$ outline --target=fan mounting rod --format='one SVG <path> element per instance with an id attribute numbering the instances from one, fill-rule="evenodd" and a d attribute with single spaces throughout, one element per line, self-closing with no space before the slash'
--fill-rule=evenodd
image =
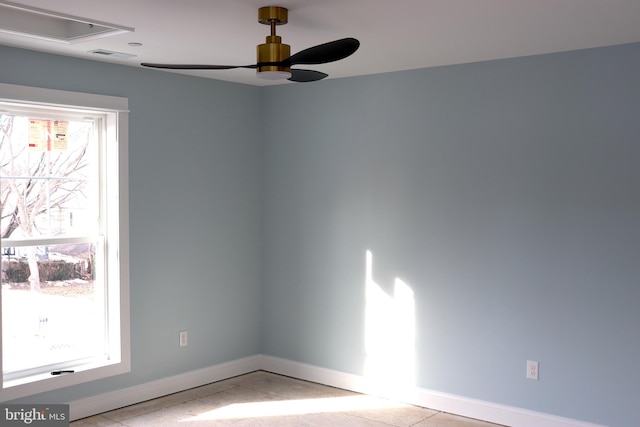
<path id="1" fill-rule="evenodd" d="M 266 43 L 257 46 L 257 65 L 256 72 L 258 77 L 269 78 L 287 78 L 291 76 L 291 69 L 289 67 L 273 63 L 280 63 L 290 57 L 290 46 L 281 42 L 281 37 L 276 35 L 276 25 L 285 25 L 288 21 L 288 9 L 282 7 L 272 6 L 267 6 L 259 8 L 258 15 L 258 22 L 265 25 L 269 25 L 271 30 L 270 35 L 266 37 Z"/>

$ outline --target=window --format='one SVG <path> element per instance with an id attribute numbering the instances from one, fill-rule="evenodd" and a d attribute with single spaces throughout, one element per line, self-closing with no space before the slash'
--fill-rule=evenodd
<path id="1" fill-rule="evenodd" d="M 127 99 L 0 84 L 0 235 L 2 266 L 0 317 L 2 383 L 0 402 L 130 371 L 129 338 L 128 243 Z"/>

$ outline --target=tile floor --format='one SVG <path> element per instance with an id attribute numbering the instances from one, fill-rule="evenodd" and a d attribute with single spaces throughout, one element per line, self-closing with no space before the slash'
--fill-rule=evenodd
<path id="1" fill-rule="evenodd" d="M 160 427 L 176 426 L 185 427 L 216 426 L 325 426 L 338 427 L 342 426 L 449 427 L 492 427 L 497 425 L 414 406 L 407 405 L 262 371 L 251 373 L 112 411 L 72 422 L 70 427 L 137 427 L 141 426 Z"/>

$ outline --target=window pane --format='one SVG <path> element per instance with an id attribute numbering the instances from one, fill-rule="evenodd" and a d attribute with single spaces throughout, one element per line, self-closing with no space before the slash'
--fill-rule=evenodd
<path id="1" fill-rule="evenodd" d="M 99 148 L 93 121 L 38 119 L 24 115 L 14 115 L 2 114 L 0 118 L 3 133 L 1 141 L 2 179 L 0 183 L 2 198 L 2 237 L 14 239 L 59 236 L 98 234 L 99 194 Z"/>
<path id="2" fill-rule="evenodd" d="M 47 370 L 58 364 L 87 358 L 104 357 L 106 350 L 103 332 L 105 328 L 104 285 L 95 279 L 95 261 L 101 245 L 97 242 L 39 247 L 33 246 L 10 248 L 4 248 L 2 258 L 3 281 L 2 292 L 2 327 L 3 367 L 5 375 L 28 369 Z M 29 274 L 28 255 L 35 252 L 41 280 L 40 291 L 32 291 L 28 278 Z"/>

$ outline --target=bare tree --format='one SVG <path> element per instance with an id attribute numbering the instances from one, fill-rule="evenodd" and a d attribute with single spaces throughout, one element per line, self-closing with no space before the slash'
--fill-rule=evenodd
<path id="1" fill-rule="evenodd" d="M 84 177 L 80 171 L 89 165 L 85 156 L 89 139 L 87 134 L 82 143 L 67 151 L 38 151 L 30 150 L 23 131 L 15 136 L 14 117 L 10 115 L 0 115 L 0 181 L 0 199 L 2 203 L 0 207 L 1 228 L 0 237 L 7 240 L 18 228 L 24 237 L 34 237 L 50 234 L 51 230 L 39 230 L 38 218 L 50 213 L 51 209 L 62 206 L 82 193 L 84 186 Z M 40 291 L 40 280 L 35 246 L 28 246 L 27 256 L 30 273 L 29 280 L 32 291 Z"/>

